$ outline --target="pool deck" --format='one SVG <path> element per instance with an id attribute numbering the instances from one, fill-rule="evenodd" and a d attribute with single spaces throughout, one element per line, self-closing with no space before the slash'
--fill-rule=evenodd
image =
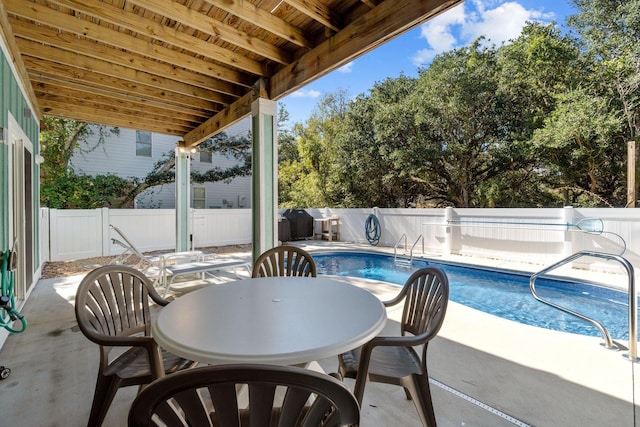
<path id="1" fill-rule="evenodd" d="M 635 426 L 638 410 L 633 378 L 638 375 L 638 364 L 625 359 L 622 352 L 608 350 L 601 346 L 602 339 L 559 332 L 523 325 L 480 312 L 452 302 L 449 306 L 444 324 L 439 334 L 430 345 L 428 366 L 433 380 L 432 393 L 439 427 L 470 426 Z M 73 312 L 73 298 L 81 276 L 66 278 L 40 280 L 23 311 L 30 325 L 24 334 L 10 336 L 0 352 L 0 363 L 12 369 L 11 377 L 0 382 L 2 425 L 51 426 L 85 426 L 92 397 L 98 351 L 78 330 Z M 366 387 L 361 426 L 420 426 L 416 412 L 399 387 L 369 383 Z M 107 417 L 105 426 L 124 426 L 127 410 L 137 389 L 130 388 L 119 391 Z M 350 279 L 353 283 L 369 290 L 383 300 L 395 294 L 394 287 L 363 279 Z M 313 241 L 299 242 L 308 250 L 360 249 L 371 250 L 369 246 Z M 217 279 L 179 283 L 174 288 L 177 295 L 211 283 L 235 279 L 222 273 Z M 529 271 L 539 270 L 540 266 L 515 264 L 484 260 L 486 264 L 495 267 Z M 386 331 L 393 334 L 397 329 L 398 307 L 390 311 Z M 336 358 L 318 361 L 321 368 L 330 372 L 336 369 Z M 439 257 L 447 262 L 480 261 L 467 257 Z"/>

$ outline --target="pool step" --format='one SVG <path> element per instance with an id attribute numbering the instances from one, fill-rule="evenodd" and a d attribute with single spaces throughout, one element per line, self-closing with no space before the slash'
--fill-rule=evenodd
<path id="1" fill-rule="evenodd" d="M 413 264 L 411 259 L 407 258 L 396 257 L 394 261 L 395 265 L 405 267 L 412 267 Z"/>

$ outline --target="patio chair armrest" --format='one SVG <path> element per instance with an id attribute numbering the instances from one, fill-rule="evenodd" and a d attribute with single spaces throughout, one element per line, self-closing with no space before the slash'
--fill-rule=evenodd
<path id="1" fill-rule="evenodd" d="M 150 363 L 150 369 L 153 377 L 156 379 L 164 376 L 165 374 L 162 351 L 159 345 L 152 337 L 146 336 L 141 336 L 137 337 L 108 337 L 108 341 L 112 342 L 104 345 L 114 346 L 137 347 L 143 348 L 146 352 Z"/>
<path id="2" fill-rule="evenodd" d="M 92 337 L 94 341 L 101 345 L 105 346 L 120 347 L 128 347 L 135 346 L 146 347 L 150 348 L 152 346 L 157 344 L 153 338 L 149 336 L 109 336 L 101 335 L 98 337 L 96 336 Z"/>
<path id="3" fill-rule="evenodd" d="M 401 291 L 400 293 L 390 300 L 382 301 L 383 305 L 386 307 L 388 307 L 396 305 L 402 302 L 405 298 L 405 294 Z"/>

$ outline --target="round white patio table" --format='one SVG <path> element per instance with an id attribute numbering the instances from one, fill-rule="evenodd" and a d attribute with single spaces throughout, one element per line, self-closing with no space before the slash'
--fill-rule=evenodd
<path id="1" fill-rule="evenodd" d="M 366 343 L 382 330 L 386 322 L 386 311 L 381 301 L 370 292 L 333 278 L 285 277 L 268 277 L 248 279 L 209 286 L 179 297 L 162 309 L 152 326 L 152 335 L 162 347 L 180 356 L 199 362 L 212 364 L 231 363 L 260 363 L 286 365 L 305 364 L 342 353 Z"/>

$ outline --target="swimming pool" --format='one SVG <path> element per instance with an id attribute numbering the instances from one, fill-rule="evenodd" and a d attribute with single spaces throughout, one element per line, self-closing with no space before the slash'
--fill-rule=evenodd
<path id="1" fill-rule="evenodd" d="M 450 286 L 450 300 L 481 311 L 524 324 L 555 330 L 591 336 L 602 336 L 597 328 L 570 315 L 548 306 L 534 299 L 529 288 L 530 275 L 419 259 L 414 259 L 412 266 L 408 267 L 394 264 L 393 256 L 361 252 L 332 252 L 313 254 L 319 274 L 361 277 L 403 285 L 412 272 L 419 268 L 433 266 L 443 269 L 449 278 Z M 626 293 L 583 282 L 572 282 L 541 277 L 536 282 L 536 289 L 541 297 L 593 318 L 602 323 L 614 339 L 628 339 L 628 298 Z"/>

